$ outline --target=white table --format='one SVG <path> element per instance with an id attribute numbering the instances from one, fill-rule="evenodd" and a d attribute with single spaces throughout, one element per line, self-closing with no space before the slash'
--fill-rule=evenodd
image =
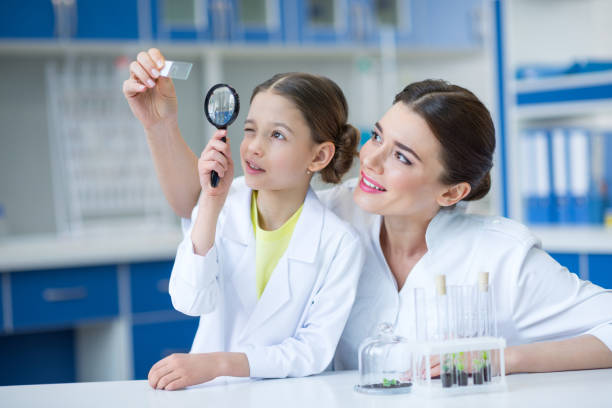
<path id="1" fill-rule="evenodd" d="M 179 391 L 159 391 L 151 389 L 146 381 L 104 382 L 0 387 L 0 406 L 4 408 L 31 407 L 99 407 L 103 408 L 170 407 L 177 408 L 196 407 L 200 408 L 245 407 L 309 407 L 378 407 L 439 407 L 443 406 L 460 407 L 549 407 L 612 407 L 612 369 L 538 374 L 520 374 L 507 377 L 508 391 L 495 393 L 462 395 L 450 397 L 428 398 L 417 393 L 393 396 L 365 395 L 352 391 L 359 375 L 355 371 L 326 373 L 314 377 L 258 381 L 205 387 Z"/>

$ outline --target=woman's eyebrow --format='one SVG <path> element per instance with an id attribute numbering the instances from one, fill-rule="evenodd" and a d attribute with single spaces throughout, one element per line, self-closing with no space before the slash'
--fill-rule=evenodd
<path id="1" fill-rule="evenodd" d="M 401 149 L 409 152 L 421 162 L 422 162 L 421 158 L 419 156 L 414 150 L 407 146 L 397 141 L 394 141 L 395 145 Z M 375 122 L 375 127 L 379 130 L 381 134 L 384 133 L 382 127 L 379 122 Z"/>

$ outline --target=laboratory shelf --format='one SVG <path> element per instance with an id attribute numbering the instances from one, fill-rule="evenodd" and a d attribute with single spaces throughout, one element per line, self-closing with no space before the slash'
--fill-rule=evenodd
<path id="1" fill-rule="evenodd" d="M 530 227 L 531 232 L 542 241 L 543 249 L 553 252 L 595 254 L 612 254 L 612 228 L 608 228 L 596 226 L 539 226 L 537 227 Z"/>
<path id="2" fill-rule="evenodd" d="M 62 267 L 96 265 L 114 263 L 130 263 L 143 261 L 164 260 L 174 259 L 178 244 L 182 238 L 182 233 L 178 227 L 174 229 L 161 229 L 147 228 L 133 229 L 129 228 L 109 230 L 102 232 L 63 236 L 53 234 L 28 236 L 8 238 L 0 241 L 0 272 L 16 272 L 29 270 Z"/>
<path id="3" fill-rule="evenodd" d="M 133 54 L 153 47 L 170 51 L 174 54 L 187 55 L 214 55 L 220 57 L 249 57 L 266 56 L 299 57 L 307 58 L 314 57 L 336 57 L 341 58 L 364 55 L 378 55 L 381 51 L 380 47 L 372 45 L 340 45 L 330 44 L 308 45 L 295 44 L 275 45 L 225 44 L 207 44 L 188 42 L 166 41 L 148 42 L 104 41 L 68 41 L 46 40 L 33 41 L 23 40 L 0 40 L 0 55 L 29 55 L 50 56 L 66 54 L 91 55 L 104 55 Z M 397 57 L 401 58 L 426 57 L 460 57 L 480 54 L 484 52 L 483 47 L 476 47 L 454 48 L 421 46 L 401 47 L 397 48 Z"/>
<path id="4" fill-rule="evenodd" d="M 573 116 L 590 115 L 612 110 L 612 71 L 607 71 L 592 73 L 572 74 L 548 78 L 532 78 L 513 82 L 517 119 L 538 119 Z"/>

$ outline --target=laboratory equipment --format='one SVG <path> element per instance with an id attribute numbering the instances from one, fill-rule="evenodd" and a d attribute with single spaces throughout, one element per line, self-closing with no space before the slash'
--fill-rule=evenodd
<path id="1" fill-rule="evenodd" d="M 394 335 L 392 325 L 388 323 L 381 323 L 378 328 L 378 335 L 367 338 L 361 343 L 359 350 L 359 363 L 360 383 L 354 387 L 356 391 L 371 394 L 400 394 L 410 392 L 413 384 L 413 360 L 416 344 L 402 337 Z"/>
<path id="2" fill-rule="evenodd" d="M 226 84 L 216 84 L 208 92 L 205 98 L 204 105 L 205 116 L 210 123 L 218 129 L 226 129 L 236 118 L 239 112 L 240 105 L 238 93 L 230 86 Z M 216 171 L 213 170 L 211 174 L 211 186 L 216 187 L 219 181 L 219 177 Z M 226 142 L 226 138 L 222 137 L 223 142 Z"/>

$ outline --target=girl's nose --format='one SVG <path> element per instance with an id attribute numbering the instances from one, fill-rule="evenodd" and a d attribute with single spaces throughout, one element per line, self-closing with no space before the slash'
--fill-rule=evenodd
<path id="1" fill-rule="evenodd" d="M 247 149 L 249 153 L 254 155 L 257 156 L 262 156 L 263 150 L 262 141 L 262 137 L 258 135 L 257 135 L 251 139 L 248 145 Z"/>

